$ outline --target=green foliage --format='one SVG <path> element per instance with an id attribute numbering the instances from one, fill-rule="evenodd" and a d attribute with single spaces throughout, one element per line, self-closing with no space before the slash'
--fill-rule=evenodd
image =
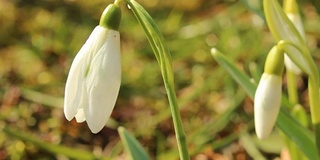
<path id="1" fill-rule="evenodd" d="M 0 128 L 14 128 L 17 134 L 31 136 L 42 142 L 92 153 L 97 157 L 106 157 L 112 159 L 121 159 L 125 152 L 116 128 L 123 126 L 132 132 L 146 149 L 152 159 L 177 159 L 178 155 L 174 131 L 160 69 L 144 32 L 132 13 L 123 2 L 119 4 L 122 10 L 122 20 L 119 30 L 121 34 L 122 68 L 122 82 L 119 97 L 111 119 L 100 133 L 92 135 L 85 124 L 78 124 L 74 121 L 68 122 L 63 115 L 62 104 L 65 82 L 72 60 L 95 26 L 99 24 L 99 19 L 105 7 L 114 1 L 108 0 L 87 1 L 83 0 L 70 1 L 10 1 L 0 0 L 0 121 Z M 262 17 L 261 3 L 249 10 L 247 1 L 206 1 L 196 0 L 192 1 L 182 0 L 173 1 L 163 0 L 139 0 L 153 18 L 166 40 L 173 62 L 174 82 L 182 118 L 192 159 L 200 159 L 204 157 L 210 159 L 244 157 L 248 159 L 254 159 L 246 149 L 246 143 L 239 143 L 245 133 L 253 136 L 253 113 L 252 101 L 246 95 L 243 90 L 224 69 L 219 66 L 209 53 L 210 47 L 216 47 L 225 54 L 248 78 L 246 92 L 255 90 L 249 81 L 254 79 L 253 85 L 257 83 L 268 51 L 275 43 Z M 3 131 L 0 135 L 0 157 L 7 159 L 51 159 L 68 158 L 67 154 L 54 153 L 18 136 L 7 134 Z M 304 18 L 303 20 L 307 33 L 308 48 L 316 60 L 319 51 L 320 27 L 319 16 L 308 1 L 299 1 Z M 267 159 L 279 158 L 281 150 L 269 152 L 254 141 L 254 147 Z M 308 97 L 303 79 L 299 79 L 299 98 L 303 100 Z M 271 148 L 279 147 L 278 141 L 270 144 Z M 311 142 L 308 140 L 300 142 L 303 146 Z M 308 138 L 309 133 L 299 132 Z M 313 149 L 307 146 L 312 156 Z M 276 130 L 274 136 L 280 138 Z M 303 106 L 309 106 L 304 101 Z"/>

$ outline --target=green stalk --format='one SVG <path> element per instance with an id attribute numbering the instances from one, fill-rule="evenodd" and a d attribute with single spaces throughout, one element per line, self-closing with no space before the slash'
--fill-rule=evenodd
<path id="1" fill-rule="evenodd" d="M 309 124 L 305 123 L 307 121 L 307 117 L 305 116 L 300 116 L 302 115 L 306 115 L 306 113 L 302 106 L 300 105 L 299 104 L 298 94 L 297 89 L 297 75 L 291 71 L 289 70 L 287 70 L 286 75 L 287 73 L 287 78 L 288 94 L 289 102 L 294 105 L 290 106 L 292 107 L 291 114 L 294 118 L 295 117 L 298 122 L 305 127 L 309 126 L 307 125 Z M 290 158 L 293 160 L 306 160 L 306 158 L 302 151 L 300 150 L 294 142 L 290 141 L 290 139 L 284 134 L 282 134 L 288 147 L 290 154 Z"/>
<path id="2" fill-rule="evenodd" d="M 176 135 L 180 157 L 183 160 L 188 160 L 190 159 L 187 147 L 187 143 L 186 138 L 183 127 L 177 101 L 174 85 L 174 76 L 173 72 L 172 65 L 171 55 L 162 34 L 155 23 L 152 18 L 142 6 L 133 0 L 124 0 L 130 7 L 132 11 L 144 30 L 148 40 L 152 48 L 160 67 L 167 95 L 173 120 L 174 127 Z"/>
<path id="3" fill-rule="evenodd" d="M 319 87 L 319 77 L 318 73 L 316 73 L 309 77 L 308 83 L 309 97 L 310 104 L 311 114 L 312 123 L 314 128 L 315 138 L 318 151 L 319 155 L 320 153 L 320 118 L 319 114 L 320 112 Z"/>
<path id="4" fill-rule="evenodd" d="M 311 56 L 311 55 L 308 49 L 307 48 L 303 48 L 303 52 L 305 56 L 304 56 L 306 60 L 310 66 L 311 70 L 311 73 L 308 78 L 308 87 L 309 99 L 311 114 L 311 118 L 313 126 L 315 136 L 316 144 L 318 150 L 318 154 L 320 158 L 320 114 L 319 116 L 320 110 L 320 105 L 319 86 L 319 76 L 317 67 L 314 61 Z"/>
<path id="5" fill-rule="evenodd" d="M 297 86 L 297 79 L 296 74 L 289 70 L 286 71 L 287 77 L 287 81 L 288 91 L 288 95 L 289 101 L 293 104 L 297 104 L 299 103 L 298 99 Z"/>

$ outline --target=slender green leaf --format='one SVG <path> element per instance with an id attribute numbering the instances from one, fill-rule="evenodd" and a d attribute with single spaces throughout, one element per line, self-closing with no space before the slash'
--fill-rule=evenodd
<path id="1" fill-rule="evenodd" d="M 310 159 L 315 160 L 319 159 L 317 151 L 315 144 L 315 141 L 309 130 L 305 128 L 298 122 L 287 112 L 283 109 L 282 109 L 278 116 L 277 122 L 276 123 L 279 128 L 287 135 L 290 140 L 294 141 L 300 150 L 303 151 L 306 156 Z"/>
<path id="2" fill-rule="evenodd" d="M 151 159 L 149 157 L 143 148 L 140 144 L 130 133 L 126 131 L 124 127 L 119 127 L 118 130 L 119 133 L 122 141 L 124 145 L 126 150 L 130 155 L 132 160 L 147 160 Z"/>
<path id="3" fill-rule="evenodd" d="M 228 72 L 235 81 L 242 86 L 248 95 L 252 98 L 254 97 L 256 87 L 251 81 L 250 83 L 250 78 L 239 69 L 232 63 L 228 60 L 226 56 L 225 56 L 220 52 L 216 49 L 213 48 L 211 51 L 212 54 L 215 59 L 224 69 L 228 71 Z"/>
<path id="4" fill-rule="evenodd" d="M 311 133 L 308 129 L 300 125 L 300 123 L 295 120 L 291 115 L 287 113 L 283 107 L 282 107 L 278 116 L 276 124 L 287 136 L 290 140 L 296 143 L 299 148 L 308 158 L 313 160 L 318 159 L 317 149 L 315 145 L 315 142 Z M 250 78 L 239 69 L 232 63 L 222 53 L 215 49 L 211 50 L 213 56 L 220 65 L 232 76 L 235 81 L 240 84 L 251 98 L 253 98 L 257 86 L 250 82 Z M 282 98 L 282 106 L 290 105 L 286 98 Z"/>
<path id="5" fill-rule="evenodd" d="M 62 108 L 63 106 L 63 98 L 54 97 L 40 92 L 35 91 L 28 89 L 23 88 L 21 91 L 22 95 L 24 98 L 34 102 L 46 105 L 52 107 Z"/>
<path id="6" fill-rule="evenodd" d="M 240 143 L 243 144 L 243 145 L 245 149 L 251 157 L 255 159 L 256 160 L 266 160 L 266 159 L 261 153 L 257 147 L 256 144 L 254 144 L 253 138 L 247 133 L 245 133 L 240 136 Z"/>
<path id="7" fill-rule="evenodd" d="M 98 159 L 102 159 L 104 158 L 100 158 L 93 154 L 93 153 L 82 150 L 66 147 L 61 145 L 53 144 L 40 140 L 40 139 L 28 134 L 21 131 L 15 130 L 17 129 L 12 129 L 8 127 L 4 127 L 3 130 L 8 136 L 10 136 L 18 138 L 24 141 L 29 142 L 35 145 L 35 146 L 47 151 L 53 153 L 54 155 L 61 154 L 70 158 L 75 159 L 89 159 L 87 160 L 93 159 L 91 160 Z"/>

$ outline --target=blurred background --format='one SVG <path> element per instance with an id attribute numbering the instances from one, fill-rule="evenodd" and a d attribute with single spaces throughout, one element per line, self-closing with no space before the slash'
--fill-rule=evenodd
<path id="1" fill-rule="evenodd" d="M 57 159 L 61 160 L 72 159 L 67 153 L 93 155 L 97 158 L 104 157 L 108 159 L 127 159 L 116 128 L 122 125 L 136 137 L 153 159 L 178 159 L 177 147 L 167 99 L 158 65 L 141 27 L 125 3 L 121 3 L 123 16 L 120 28 L 121 35 L 122 79 L 119 97 L 111 118 L 104 129 L 97 134 L 92 134 L 85 123 L 77 124 L 74 119 L 70 122 L 65 119 L 63 112 L 63 100 L 66 78 L 74 57 L 99 21 L 100 16 L 105 7 L 114 1 L 106 0 L 98 0 L 92 1 L 78 0 L 0 0 L 0 155 L 0 159 Z M 252 101 L 238 84 L 218 65 L 210 54 L 210 48 L 215 46 L 251 77 L 257 79 L 261 76 L 266 55 L 275 43 L 265 23 L 261 2 L 253 0 L 174 0 L 137 0 L 149 12 L 163 33 L 171 51 L 175 76 L 176 89 L 191 156 L 194 160 L 261 159 L 285 159 L 286 150 L 277 129 L 269 139 L 262 141 L 256 139 L 253 126 L 253 108 Z M 304 26 L 307 34 L 308 45 L 316 61 L 319 62 L 320 30 L 319 15 L 312 1 L 299 1 Z M 299 87 L 302 101 L 306 98 L 305 85 L 302 77 Z"/>

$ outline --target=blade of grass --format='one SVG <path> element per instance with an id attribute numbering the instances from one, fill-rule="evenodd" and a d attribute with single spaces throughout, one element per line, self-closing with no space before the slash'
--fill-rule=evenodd
<path id="1" fill-rule="evenodd" d="M 232 63 L 228 60 L 229 59 L 217 50 L 216 49 L 212 49 L 211 52 L 216 61 L 226 70 L 237 83 L 241 85 L 248 95 L 252 98 L 254 97 L 256 86 L 250 82 L 250 78 L 241 71 Z"/>
<path id="2" fill-rule="evenodd" d="M 198 153 L 199 151 L 203 149 L 204 145 L 215 138 L 217 134 L 225 128 L 230 122 L 230 117 L 231 117 L 235 114 L 235 110 L 238 108 L 245 97 L 245 95 L 243 91 L 238 92 L 234 97 L 234 102 L 230 105 L 232 106 L 226 106 L 228 109 L 223 113 L 216 118 L 209 122 L 205 124 L 200 128 L 189 135 L 190 139 L 190 142 L 195 145 L 198 145 L 191 155 Z"/>
<path id="3" fill-rule="evenodd" d="M 319 159 L 318 156 L 317 150 L 315 145 L 315 141 L 312 136 L 310 131 L 304 127 L 291 116 L 288 112 L 283 109 L 282 109 L 278 116 L 277 122 L 276 123 L 279 128 L 283 131 L 290 140 L 294 141 L 300 150 L 302 150 L 306 156 L 310 159 L 315 159 L 313 160 Z"/>
<path id="4" fill-rule="evenodd" d="M 21 92 L 23 97 L 31 101 L 35 102 L 52 107 L 62 108 L 63 106 L 63 98 L 61 98 L 55 97 L 38 92 L 28 89 L 22 89 Z"/>
<path id="5" fill-rule="evenodd" d="M 22 140 L 26 142 L 29 142 L 42 149 L 46 151 L 50 152 L 55 155 L 57 154 L 61 154 L 66 156 L 70 158 L 77 159 L 88 159 L 88 160 L 92 159 L 92 160 L 96 159 L 100 159 L 107 160 L 107 158 L 104 158 L 98 157 L 90 152 L 84 151 L 86 150 L 81 150 L 67 147 L 55 144 L 53 144 L 43 141 L 38 138 L 36 138 L 33 136 L 23 132 L 23 131 L 18 130 L 7 127 L 4 127 L 3 130 L 8 136 L 15 137 Z"/>

